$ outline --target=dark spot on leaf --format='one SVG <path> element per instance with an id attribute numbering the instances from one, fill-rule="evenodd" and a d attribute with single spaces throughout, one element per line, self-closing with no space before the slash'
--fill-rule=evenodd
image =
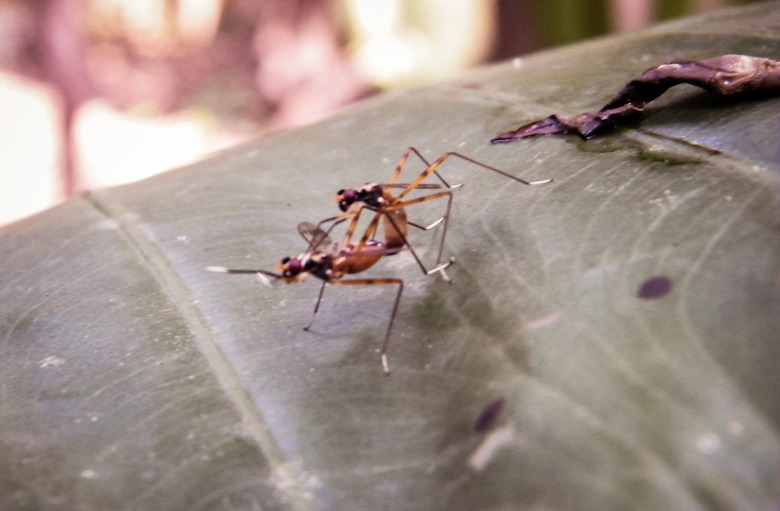
<path id="1" fill-rule="evenodd" d="M 641 284 L 637 292 L 637 297 L 644 299 L 655 299 L 660 298 L 666 295 L 671 291 L 672 285 L 672 281 L 669 277 L 663 276 L 656 276 L 647 280 Z"/>
<path id="2" fill-rule="evenodd" d="M 490 403 L 483 409 L 476 422 L 473 430 L 477 433 L 485 432 L 495 421 L 498 415 L 504 407 L 504 397 L 495 400 Z"/>

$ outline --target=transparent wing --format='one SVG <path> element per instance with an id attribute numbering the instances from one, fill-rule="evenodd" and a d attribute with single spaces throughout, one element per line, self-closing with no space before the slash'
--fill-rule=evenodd
<path id="1" fill-rule="evenodd" d="M 313 224 L 308 222 L 300 222 L 297 227 L 300 234 L 309 244 L 309 251 L 326 251 L 330 249 L 333 243 L 327 233 Z"/>

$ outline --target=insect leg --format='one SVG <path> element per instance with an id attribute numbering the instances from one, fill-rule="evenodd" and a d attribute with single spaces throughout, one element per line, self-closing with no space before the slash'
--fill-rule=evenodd
<path id="1" fill-rule="evenodd" d="M 430 275 L 436 272 L 440 272 L 444 281 L 451 282 L 451 280 L 446 273 L 444 269 L 454 263 L 454 259 L 451 259 L 448 263 L 440 264 L 441 260 L 441 255 L 443 248 L 443 241 L 447 226 L 447 216 L 443 217 L 445 224 L 444 230 L 438 253 L 436 262 L 437 266 L 430 270 L 427 269 L 408 240 L 406 233 L 406 229 L 402 229 L 390 213 L 386 211 L 381 212 L 392 226 L 398 236 L 400 236 L 403 245 L 407 247 L 424 274 Z M 412 200 L 411 203 L 423 202 L 423 200 Z M 447 194 L 452 197 L 451 192 L 442 192 L 442 194 Z M 397 206 L 392 209 L 399 209 Z"/>
<path id="2" fill-rule="evenodd" d="M 399 194 L 398 198 L 401 198 L 409 193 L 424 179 L 431 173 L 436 172 L 436 169 L 450 157 L 454 156 L 481 167 L 492 171 L 514 180 L 530 186 L 549 183 L 555 179 L 550 179 L 534 181 L 528 181 L 515 176 L 497 168 L 481 162 L 469 157 L 456 152 L 448 152 L 441 156 L 432 164 L 414 181 L 404 190 Z"/>
<path id="3" fill-rule="evenodd" d="M 403 289 L 403 280 L 394 278 L 384 278 L 380 279 L 353 279 L 333 281 L 330 282 L 331 285 L 387 285 L 398 284 L 398 291 L 393 306 L 385 337 L 379 353 L 382 365 L 385 375 L 390 375 L 390 371 L 387 356 L 387 349 L 390 341 L 391 331 L 400 301 L 401 296 Z"/>
<path id="4" fill-rule="evenodd" d="M 361 238 L 357 246 L 354 250 L 355 252 L 359 252 L 363 250 L 369 240 L 373 239 L 373 236 L 378 226 L 379 221 L 383 213 L 381 212 L 377 212 Z M 352 231 L 350 234 L 350 240 L 352 234 L 353 234 L 357 224 L 357 218 L 351 223 Z M 373 211 L 377 211 L 373 208 L 365 206 L 359 210 L 368 209 Z M 349 241 L 342 245 L 345 249 L 347 246 Z"/>
<path id="5" fill-rule="evenodd" d="M 314 321 L 320 305 L 324 293 L 325 285 L 328 283 L 325 281 L 323 281 L 321 286 L 312 316 L 310 321 L 307 326 L 304 327 L 304 330 L 308 331 L 312 325 Z"/>
<path id="6" fill-rule="evenodd" d="M 327 236 L 330 235 L 331 231 L 338 225 L 349 219 L 353 219 L 356 213 L 354 212 L 349 212 L 344 214 L 322 220 L 317 224 L 316 228 L 321 230 L 321 226 L 329 222 L 333 222 L 332 223 L 325 232 Z"/>
<path id="7" fill-rule="evenodd" d="M 398 203 L 386 209 L 391 210 L 412 205 L 446 196 L 448 197 L 447 206 L 445 214 L 441 219 L 433 224 L 434 226 L 443 221 L 444 223 L 443 230 L 436 262 L 437 264 L 441 263 L 441 258 L 448 228 L 448 226 L 453 196 L 452 192 L 448 191 L 444 191 L 424 196 Z M 407 247 L 408 245 L 411 251 L 411 247 L 407 241 Z"/>
<path id="8" fill-rule="evenodd" d="M 406 150 L 413 152 L 426 166 L 426 171 L 422 172 L 426 175 L 423 179 L 432 173 L 436 175 L 436 176 L 446 188 L 456 188 L 461 186 L 460 184 L 456 185 L 450 185 L 439 173 L 436 169 L 436 167 L 429 171 L 431 165 L 416 148 L 411 147 Z"/>

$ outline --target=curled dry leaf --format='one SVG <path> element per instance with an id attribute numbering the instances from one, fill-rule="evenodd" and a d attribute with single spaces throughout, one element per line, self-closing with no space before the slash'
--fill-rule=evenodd
<path id="1" fill-rule="evenodd" d="M 619 124 L 639 114 L 647 104 L 657 98 L 672 86 L 685 83 L 697 86 L 717 95 L 727 97 L 742 97 L 754 94 L 775 94 L 780 92 L 780 63 L 766 58 L 729 54 L 700 61 L 670 61 L 650 68 L 632 80 L 611 100 L 596 113 L 583 113 L 573 117 L 565 117 L 554 115 L 524 125 L 515 130 L 504 133 L 493 139 L 490 143 L 499 143 L 532 136 L 574 132 L 588 138 L 605 129 Z"/>

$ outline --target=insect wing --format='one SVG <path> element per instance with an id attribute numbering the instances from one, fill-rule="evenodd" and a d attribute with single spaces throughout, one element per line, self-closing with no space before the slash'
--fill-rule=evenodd
<path id="1" fill-rule="evenodd" d="M 309 244 L 309 251 L 324 251 L 329 250 L 333 243 L 327 233 L 313 224 L 308 222 L 300 222 L 297 227 L 300 234 Z"/>

